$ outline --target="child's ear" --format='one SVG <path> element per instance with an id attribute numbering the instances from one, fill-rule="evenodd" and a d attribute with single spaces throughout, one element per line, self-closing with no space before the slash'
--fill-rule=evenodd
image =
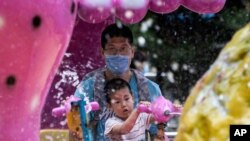
<path id="1" fill-rule="evenodd" d="M 107 107 L 110 109 L 112 109 L 112 107 L 110 103 L 107 103 Z"/>

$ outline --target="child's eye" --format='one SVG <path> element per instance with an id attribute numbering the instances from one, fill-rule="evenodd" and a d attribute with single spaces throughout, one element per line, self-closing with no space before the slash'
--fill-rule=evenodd
<path id="1" fill-rule="evenodd" d="M 119 101 L 114 102 L 117 104 L 118 104 L 121 102 Z"/>
<path id="2" fill-rule="evenodd" d="M 125 98 L 126 101 L 129 101 L 131 99 L 129 98 Z"/>

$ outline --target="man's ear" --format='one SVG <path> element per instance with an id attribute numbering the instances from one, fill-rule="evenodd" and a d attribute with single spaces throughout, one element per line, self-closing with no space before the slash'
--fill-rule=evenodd
<path id="1" fill-rule="evenodd" d="M 104 59 L 105 57 L 104 53 L 104 49 L 102 47 L 98 50 L 100 50 L 102 58 Z"/>
<path id="2" fill-rule="evenodd" d="M 136 52 L 136 47 L 133 45 L 131 48 L 131 53 L 132 51 L 131 56 L 131 58 L 134 58 L 135 50 Z"/>

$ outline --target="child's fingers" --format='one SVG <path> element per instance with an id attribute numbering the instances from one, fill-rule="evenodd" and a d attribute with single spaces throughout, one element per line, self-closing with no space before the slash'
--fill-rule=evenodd
<path id="1" fill-rule="evenodd" d="M 178 104 L 174 104 L 173 103 L 174 107 L 178 108 L 182 108 L 183 106 Z"/>
<path id="2" fill-rule="evenodd" d="M 140 104 L 147 105 L 145 106 L 150 106 L 152 104 L 150 102 L 146 101 L 140 101 Z"/>

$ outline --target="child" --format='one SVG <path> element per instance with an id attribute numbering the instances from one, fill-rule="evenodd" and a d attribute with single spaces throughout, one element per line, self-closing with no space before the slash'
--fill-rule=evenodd
<path id="1" fill-rule="evenodd" d="M 136 109 L 138 108 L 133 109 L 134 101 L 130 87 L 129 84 L 124 80 L 119 78 L 115 78 L 107 82 L 104 89 L 105 89 L 107 104 L 108 102 L 108 107 L 112 109 L 115 114 L 115 115 L 107 120 L 105 126 L 105 130 L 104 134 L 108 136 L 111 141 L 121 141 L 125 140 L 130 141 L 145 141 L 145 133 L 146 129 L 148 129 L 150 125 L 154 120 L 153 116 L 150 114 L 145 113 L 141 113 Z M 144 101 L 140 103 L 148 106 L 151 104 L 148 102 Z"/>

